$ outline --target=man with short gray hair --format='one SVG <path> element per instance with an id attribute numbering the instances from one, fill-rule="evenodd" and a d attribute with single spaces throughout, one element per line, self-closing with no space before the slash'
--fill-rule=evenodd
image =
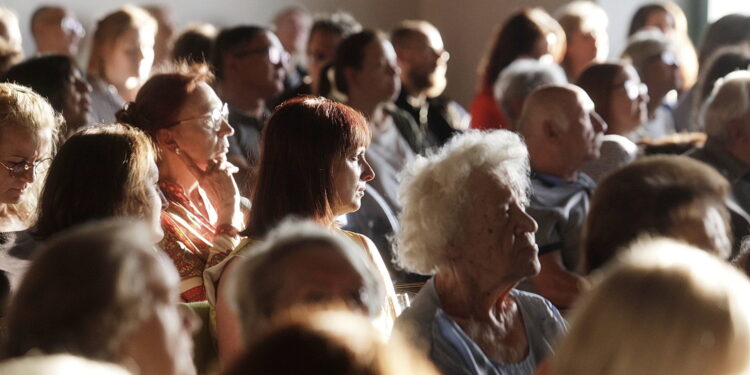
<path id="1" fill-rule="evenodd" d="M 537 221 L 539 228 L 536 233 L 536 241 L 539 247 L 540 273 L 531 279 L 532 285 L 525 284 L 525 288 L 530 288 L 559 307 L 568 307 L 574 302 L 584 284 L 583 278 L 575 273 L 578 265 L 578 254 L 580 234 L 589 206 L 589 198 L 595 187 L 594 181 L 579 170 L 585 162 L 598 158 L 603 135 L 607 126 L 594 110 L 594 104 L 586 93 L 579 87 L 567 84 L 548 86 L 536 90 L 526 100 L 518 129 L 526 141 L 530 159 L 532 194 L 527 212 Z"/>
<path id="2" fill-rule="evenodd" d="M 713 166 L 730 182 L 732 189 L 732 197 L 728 204 L 732 217 L 732 227 L 735 237 L 735 251 L 739 248 L 739 244 L 744 236 L 750 234 L 750 216 L 746 213 L 750 211 L 750 72 L 746 70 L 740 70 L 729 74 L 717 82 L 712 93 L 707 99 L 701 116 L 708 136 L 704 147 L 692 151 L 687 155 Z"/>
<path id="3" fill-rule="evenodd" d="M 559 65 L 551 62 L 544 62 L 537 59 L 527 58 L 520 58 L 515 61 L 506 68 L 500 75 L 494 87 L 494 94 L 503 112 L 507 117 L 513 130 L 517 130 L 518 124 L 526 97 L 538 88 L 548 85 L 562 85 L 567 83 L 565 73 Z"/>

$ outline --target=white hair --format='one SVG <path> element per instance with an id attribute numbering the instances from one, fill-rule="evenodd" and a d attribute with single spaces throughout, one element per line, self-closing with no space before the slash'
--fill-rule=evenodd
<path id="1" fill-rule="evenodd" d="M 750 127 L 750 121 L 747 120 L 750 115 L 750 71 L 744 70 L 740 70 L 732 72 L 717 81 L 712 92 L 703 105 L 701 117 L 705 126 L 706 133 L 712 138 L 722 142 L 727 141 L 727 127 L 731 121 L 739 120 Z"/>
<path id="2" fill-rule="evenodd" d="M 30 355 L 5 361 L 0 366 L 0 373 L 7 375 L 65 375 L 69 374 L 88 375 L 131 375 L 131 373 L 120 366 L 110 363 L 95 361 L 67 354 L 56 354 L 54 355 Z"/>
<path id="3" fill-rule="evenodd" d="M 528 58 L 519 58 L 502 71 L 494 87 L 494 93 L 495 97 L 504 108 L 507 104 L 507 100 L 511 98 L 525 98 L 532 92 L 538 88 L 549 85 L 563 85 L 568 83 L 564 70 L 558 65 L 552 62 L 547 62 L 536 59 Z"/>
<path id="4" fill-rule="evenodd" d="M 508 176 L 506 182 L 522 201 L 526 199 L 529 186 L 529 172 L 528 151 L 520 136 L 505 129 L 486 132 L 471 130 L 454 137 L 441 149 L 427 157 L 419 156 L 404 168 L 399 198 L 403 210 L 399 216 L 401 227 L 396 239 L 396 257 L 399 264 L 408 270 L 422 274 L 431 274 L 447 263 L 451 251 L 455 251 L 452 246 L 463 231 L 461 224 L 461 216 L 471 190 L 466 181 L 473 171 L 500 172 Z"/>
<path id="5" fill-rule="evenodd" d="M 323 243 L 338 251 L 361 277 L 363 282 L 362 300 L 369 316 L 374 319 L 382 311 L 382 304 L 385 299 L 385 287 L 379 277 L 374 264 L 368 259 L 361 247 L 342 235 L 330 231 L 311 221 L 291 218 L 285 220 L 269 233 L 265 240 L 251 248 L 246 258 L 241 261 L 229 279 L 228 296 L 240 320 L 244 337 L 246 342 L 268 325 L 273 317 L 276 295 L 283 280 L 278 280 L 281 271 L 280 267 L 284 260 L 298 252 L 307 249 L 306 245 Z"/>
<path id="6" fill-rule="evenodd" d="M 580 299 L 569 316 L 571 324 L 568 334 L 559 344 L 552 362 L 552 373 L 559 375 L 630 374 L 650 375 L 665 374 L 700 375 L 709 373 L 718 375 L 747 374 L 750 367 L 750 283 L 745 275 L 717 257 L 692 246 L 669 239 L 659 238 L 638 240 L 615 261 L 594 277 L 595 287 Z"/>

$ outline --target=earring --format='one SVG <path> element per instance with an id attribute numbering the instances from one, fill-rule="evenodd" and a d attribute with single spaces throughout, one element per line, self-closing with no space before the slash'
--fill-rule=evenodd
<path id="1" fill-rule="evenodd" d="M 180 155 L 181 153 L 181 149 L 180 151 L 179 147 L 176 147 L 174 150 L 175 154 Z"/>

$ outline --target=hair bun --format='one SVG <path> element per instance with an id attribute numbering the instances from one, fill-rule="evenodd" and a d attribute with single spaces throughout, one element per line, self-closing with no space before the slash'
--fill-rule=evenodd
<path id="1" fill-rule="evenodd" d="M 152 126 L 152 122 L 138 111 L 137 106 L 134 102 L 128 102 L 122 109 L 118 110 L 115 116 L 118 122 L 127 124 L 141 129 L 147 132 L 151 130 Z"/>

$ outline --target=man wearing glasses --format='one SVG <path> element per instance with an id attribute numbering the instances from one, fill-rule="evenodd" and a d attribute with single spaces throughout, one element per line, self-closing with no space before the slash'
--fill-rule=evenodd
<path id="1" fill-rule="evenodd" d="M 46 54 L 58 54 L 67 55 L 75 58 L 78 51 L 79 43 L 85 34 L 85 30 L 81 24 L 70 10 L 59 6 L 43 6 L 36 9 L 31 18 L 31 29 L 37 48 L 37 53 L 41 55 Z"/>
<path id="2" fill-rule="evenodd" d="M 212 63 L 216 77 L 216 89 L 222 99 L 229 104 L 229 122 L 236 132 L 229 139 L 229 150 L 228 159 L 241 169 L 239 180 L 253 181 L 249 174 L 250 168 L 258 160 L 260 132 L 269 113 L 268 102 L 282 92 L 284 76 L 283 66 L 288 57 L 279 40 L 270 30 L 256 26 L 240 26 L 222 30 L 216 39 L 212 56 Z"/>

